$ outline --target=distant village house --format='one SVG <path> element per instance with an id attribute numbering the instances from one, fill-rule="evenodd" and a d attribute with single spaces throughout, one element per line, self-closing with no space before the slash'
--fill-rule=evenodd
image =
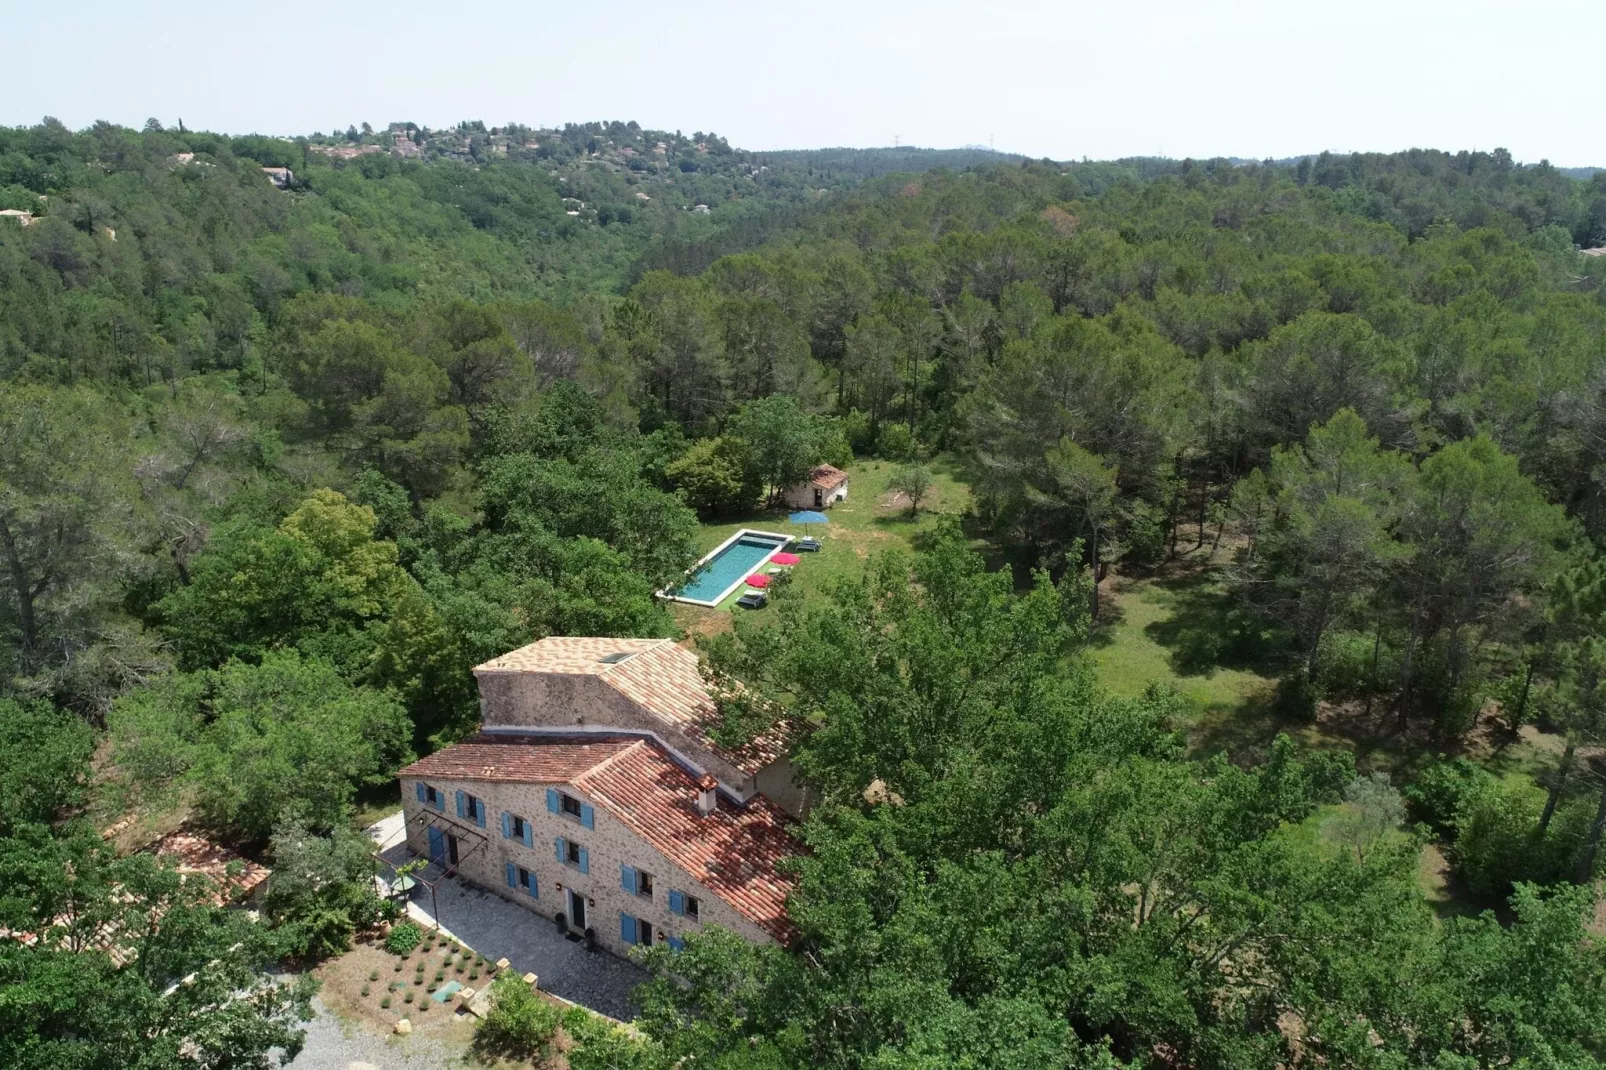
<path id="1" fill-rule="evenodd" d="M 265 166 L 260 169 L 275 187 L 285 190 L 294 180 L 294 173 L 287 167 L 271 167 Z"/>

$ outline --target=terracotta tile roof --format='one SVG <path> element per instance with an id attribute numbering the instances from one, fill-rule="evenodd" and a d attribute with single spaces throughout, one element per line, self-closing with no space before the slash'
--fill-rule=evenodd
<path id="1" fill-rule="evenodd" d="M 788 726 L 783 723 L 739 749 L 723 748 L 709 737 L 720 717 L 700 670 L 697 654 L 668 639 L 549 637 L 477 666 L 476 672 L 518 672 L 597 675 L 649 715 L 693 737 L 744 774 L 752 775 L 785 754 Z"/>
<path id="2" fill-rule="evenodd" d="M 787 898 L 797 885 L 794 877 L 780 872 L 779 863 L 799 852 L 800 847 L 787 831 L 789 817 L 761 794 L 739 807 L 719 796 L 716 811 L 705 816 L 696 812 L 697 781 L 656 746 L 643 740 L 584 775 L 575 784 L 631 829 L 731 907 L 782 943 L 789 942 L 796 932 L 785 910 Z"/>
<path id="3" fill-rule="evenodd" d="M 213 898 L 220 906 L 227 901 L 230 888 L 247 895 L 271 875 L 268 867 L 249 860 L 201 835 L 180 830 L 169 834 L 155 843 L 150 850 L 159 857 L 171 861 L 181 875 L 200 874 L 218 884 L 218 893 Z M 240 874 L 231 876 L 227 871 L 232 862 L 241 863 Z"/>
<path id="4" fill-rule="evenodd" d="M 419 779 L 460 779 L 510 782 L 571 783 L 588 771 L 634 745 L 638 740 L 632 737 L 553 737 L 537 744 L 528 736 L 480 733 L 423 758 L 399 771 L 396 776 Z"/>
<path id="5" fill-rule="evenodd" d="M 238 889 L 242 895 L 248 894 L 269 877 L 270 868 L 249 860 L 201 835 L 180 829 L 163 837 L 148 848 L 149 852 L 172 864 L 182 879 L 198 875 L 211 882 L 207 900 L 218 906 L 227 906 L 231 900 L 230 889 Z M 88 936 L 87 944 L 107 953 L 116 965 L 123 966 L 135 960 L 135 951 L 121 939 L 121 922 L 112 921 L 101 925 Z M 0 927 L 0 939 L 13 939 L 27 946 L 38 944 L 42 934 Z M 54 941 L 57 929 L 72 929 L 75 920 L 64 914 L 52 920 L 45 934 Z M 124 904 L 134 904 L 134 897 L 121 889 L 113 892 L 113 899 Z M 236 861 L 241 862 L 241 872 L 233 877 L 228 874 L 228 865 Z M 152 905 L 158 916 L 164 908 Z"/>
<path id="6" fill-rule="evenodd" d="M 738 749 L 728 749 L 717 744 L 710 738 L 720 716 L 700 670 L 697 654 L 668 640 L 619 664 L 604 676 L 608 683 L 642 708 L 698 740 L 719 756 L 744 773 L 752 775 L 785 754 L 787 726 L 782 724 Z"/>
<path id="7" fill-rule="evenodd" d="M 616 665 L 603 659 L 623 655 L 633 655 L 663 644 L 673 645 L 673 640 L 657 639 L 552 636 L 499 656 L 475 668 L 474 672 L 528 672 L 574 674 L 604 674 Z"/>
<path id="8" fill-rule="evenodd" d="M 401 769 L 400 777 L 568 784 L 581 791 L 742 915 L 784 943 L 795 933 L 785 911 L 785 900 L 795 886 L 795 879 L 778 871 L 778 863 L 801 849 L 787 831 L 789 816 L 761 794 L 739 807 L 722 796 L 714 813 L 701 815 L 695 810 L 699 781 L 656 745 L 640 738 L 549 737 L 480 733 Z"/>
<path id="9" fill-rule="evenodd" d="M 821 464 L 812 469 L 809 475 L 808 480 L 813 486 L 828 490 L 834 488 L 847 480 L 847 473 L 829 464 Z"/>

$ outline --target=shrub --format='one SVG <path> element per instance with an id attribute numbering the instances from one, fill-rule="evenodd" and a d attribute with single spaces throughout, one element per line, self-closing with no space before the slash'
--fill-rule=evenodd
<path id="1" fill-rule="evenodd" d="M 400 973 L 402 971 L 404 964 L 400 959 L 394 965 L 394 972 Z"/>
<path id="2" fill-rule="evenodd" d="M 444 980 L 445 974 L 445 970 L 437 970 L 434 974 L 433 979 L 437 984 Z"/>
<path id="3" fill-rule="evenodd" d="M 1148 502 L 1137 501 L 1132 508 L 1126 528 L 1123 544 L 1122 564 L 1140 570 L 1156 567 L 1165 560 L 1168 530 L 1165 516 Z"/>
<path id="4" fill-rule="evenodd" d="M 369 981 L 377 981 L 379 978 L 379 971 L 376 969 L 370 971 L 368 978 Z"/>
<path id="5" fill-rule="evenodd" d="M 476 1053 L 488 1061 L 500 1058 L 524 1061 L 543 1059 L 548 1055 L 562 1018 L 561 1012 L 543 999 L 510 971 L 491 984 L 491 1009 L 476 1031 L 473 1044 Z"/>
<path id="6" fill-rule="evenodd" d="M 1278 712 L 1286 716 L 1308 722 L 1315 721 L 1318 703 L 1322 697 L 1321 687 L 1309 679 L 1302 670 L 1296 669 L 1286 674 L 1279 680 L 1275 690 L 1273 701 Z"/>
<path id="7" fill-rule="evenodd" d="M 411 1004 L 414 1002 L 415 994 L 413 991 L 409 990 L 403 996 L 404 1003 Z"/>
<path id="8" fill-rule="evenodd" d="M 1363 695 L 1374 687 L 1373 670 L 1374 635 L 1350 631 L 1333 631 L 1322 638 L 1319 659 L 1318 679 L 1325 693 L 1335 695 Z M 1390 679 L 1392 649 L 1385 644 L 1378 652 L 1378 674 L 1380 679 Z"/>
<path id="9" fill-rule="evenodd" d="M 465 964 L 460 960 L 452 967 L 457 974 L 462 974 L 465 969 Z"/>
<path id="10" fill-rule="evenodd" d="M 915 441 L 912 431 L 906 424 L 882 424 L 876 443 L 876 453 L 880 458 L 897 461 L 904 461 L 911 457 L 915 450 Z"/>
<path id="11" fill-rule="evenodd" d="M 364 984 L 360 990 L 360 994 L 365 997 L 369 995 L 371 990 L 370 985 Z"/>
<path id="12" fill-rule="evenodd" d="M 381 1009 L 389 1009 L 392 1003 L 391 997 L 387 995 L 381 999 L 380 1003 Z"/>
<path id="13" fill-rule="evenodd" d="M 735 514 L 756 506 L 763 492 L 763 483 L 750 462 L 746 445 L 730 435 L 696 442 L 682 456 L 665 467 L 665 476 L 703 518 Z"/>
<path id="14" fill-rule="evenodd" d="M 1551 834 L 1541 842 L 1535 836 L 1546 792 L 1526 781 L 1502 781 L 1491 779 L 1479 789 L 1466 792 L 1455 819 L 1456 837 L 1452 853 L 1457 870 L 1473 891 L 1488 896 L 1504 896 L 1516 881 L 1550 882 L 1560 876 L 1570 852 L 1562 848 L 1559 822 L 1552 825 Z"/>
<path id="15" fill-rule="evenodd" d="M 475 968 L 470 971 L 469 978 L 471 980 L 478 980 L 481 974 L 479 968 Z"/>
<path id="16" fill-rule="evenodd" d="M 386 951 L 403 956 L 410 955 L 422 940 L 422 929 L 411 921 L 404 921 L 393 926 L 385 941 Z"/>
<path id="17" fill-rule="evenodd" d="M 1425 767 L 1403 792 L 1415 818 L 1428 824 L 1439 834 L 1454 838 L 1456 816 L 1472 793 L 1488 790 L 1495 778 L 1480 766 L 1465 758 L 1448 759 L 1441 756 L 1439 760 Z"/>

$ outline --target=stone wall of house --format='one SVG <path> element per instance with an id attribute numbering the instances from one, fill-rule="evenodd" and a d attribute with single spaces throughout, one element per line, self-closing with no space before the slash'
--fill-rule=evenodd
<path id="1" fill-rule="evenodd" d="M 812 803 L 806 791 L 795 779 L 795 773 L 789 759 L 783 756 L 761 769 L 755 777 L 756 790 L 789 814 L 799 818 L 805 816 Z"/>
<path id="2" fill-rule="evenodd" d="M 427 822 L 418 818 L 426 810 L 445 831 L 459 832 L 465 839 L 458 872 L 461 878 L 530 909 L 544 920 L 531 919 L 531 924 L 550 924 L 557 913 L 568 913 L 566 890 L 572 889 L 588 897 L 587 919 L 600 947 L 624 957 L 630 949 L 621 936 L 620 912 L 652 922 L 655 941 L 696 931 L 703 925 L 719 924 L 754 942 L 773 942 L 769 934 L 695 880 L 584 793 L 563 785 L 428 780 L 428 784 L 442 793 L 444 808 L 440 813 L 416 800 L 416 779 L 401 780 L 409 849 L 427 857 Z M 584 828 L 578 819 L 548 812 L 545 789 L 552 786 L 594 806 L 594 828 Z M 484 830 L 455 815 L 455 792 L 460 789 L 485 801 L 486 823 Z M 653 897 L 626 894 L 621 885 L 621 864 L 653 874 Z M 557 860 L 555 843 L 560 836 L 588 849 L 588 874 Z M 501 812 L 517 814 L 532 825 L 532 847 L 502 836 Z M 672 887 L 697 897 L 701 905 L 698 920 L 670 913 L 668 893 Z M 506 863 L 510 861 L 537 875 L 538 898 L 507 884 Z M 476 836 L 486 837 L 484 847 L 469 852 Z"/>
<path id="3" fill-rule="evenodd" d="M 754 791 L 753 779 L 711 751 L 705 744 L 646 712 L 597 676 L 578 674 L 557 674 L 490 671 L 477 674 L 481 699 L 482 723 L 488 727 L 571 727 L 583 730 L 607 728 L 652 733 L 666 745 L 744 797 Z"/>

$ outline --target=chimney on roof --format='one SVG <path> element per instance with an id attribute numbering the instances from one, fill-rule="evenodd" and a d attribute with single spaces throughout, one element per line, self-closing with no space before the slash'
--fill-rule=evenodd
<path id="1" fill-rule="evenodd" d="M 697 781 L 698 792 L 696 804 L 698 813 L 703 816 L 707 816 L 713 813 L 717 807 L 717 780 L 711 775 L 705 774 Z"/>

